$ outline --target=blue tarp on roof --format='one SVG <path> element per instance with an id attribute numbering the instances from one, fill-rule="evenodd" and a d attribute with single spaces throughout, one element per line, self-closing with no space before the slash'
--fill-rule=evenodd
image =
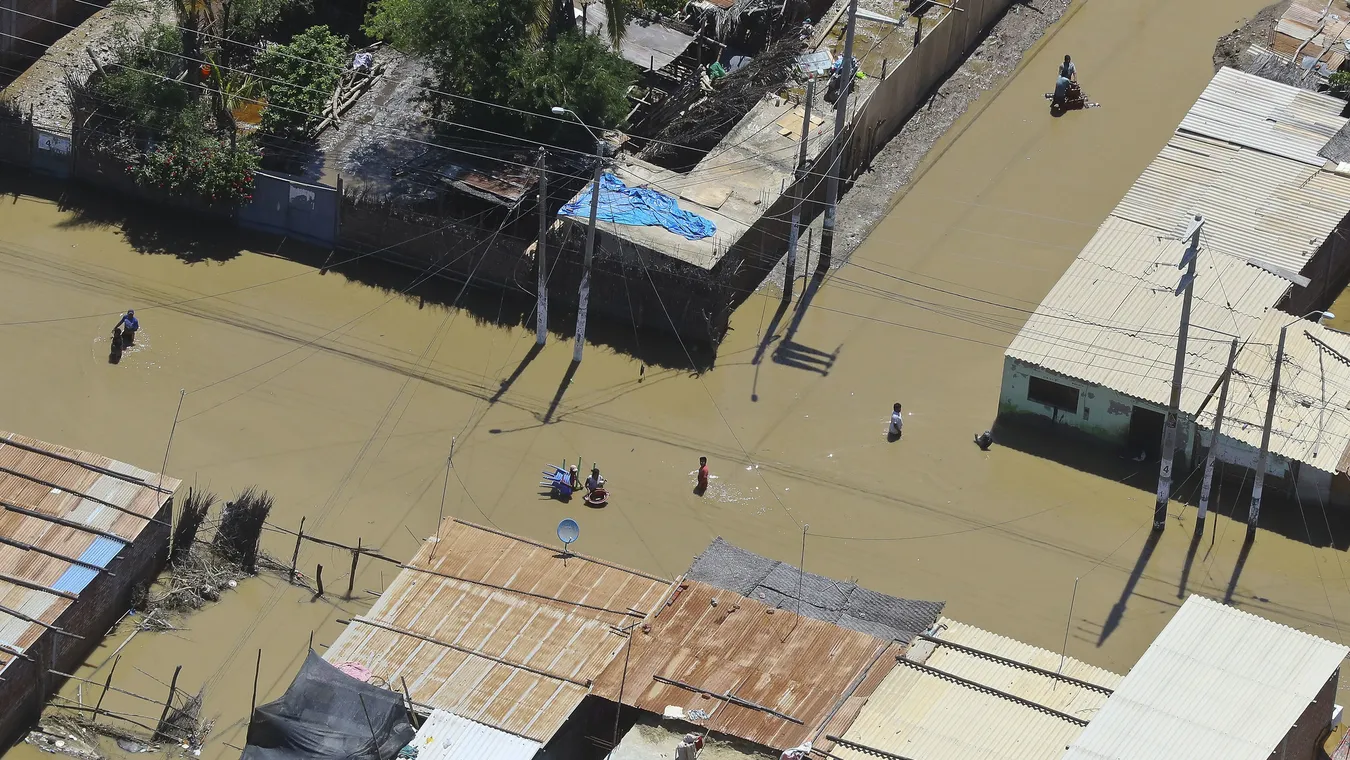
<path id="1" fill-rule="evenodd" d="M 675 198 L 647 188 L 630 188 L 612 174 L 605 173 L 602 177 L 597 219 L 631 226 L 659 226 L 689 240 L 699 240 L 715 235 L 716 227 L 712 221 L 680 208 Z M 559 215 L 589 219 L 592 189 L 589 185 L 576 199 L 562 208 Z"/>

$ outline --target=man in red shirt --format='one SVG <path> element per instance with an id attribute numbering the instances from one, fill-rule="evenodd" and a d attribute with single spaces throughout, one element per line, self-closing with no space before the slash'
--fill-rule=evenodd
<path id="1" fill-rule="evenodd" d="M 708 488 L 709 472 L 706 456 L 701 456 L 697 477 L 697 485 L 696 490 L 700 495 Z"/>

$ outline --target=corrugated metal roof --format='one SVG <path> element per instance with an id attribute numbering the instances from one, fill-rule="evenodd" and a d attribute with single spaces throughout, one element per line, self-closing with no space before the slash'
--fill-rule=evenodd
<path id="1" fill-rule="evenodd" d="M 1253 259 L 1299 273 L 1350 209 L 1350 178 L 1273 155 L 1187 134 L 1177 132 L 1113 211 L 1112 216 L 1149 226 L 1178 239 L 1194 215 L 1204 215 L 1208 223 L 1202 241 L 1205 251 L 1229 254 L 1241 261 Z"/>
<path id="2" fill-rule="evenodd" d="M 904 658 L 920 665 L 901 664 L 886 676 L 832 752 L 844 760 L 876 760 L 868 748 L 920 760 L 1057 760 L 1082 729 L 1081 723 L 1055 715 L 1056 711 L 1088 721 L 1107 700 L 1107 693 L 1120 682 L 1121 676 L 1051 652 L 945 618 L 939 621 L 935 639 L 916 641 Z M 1061 671 L 1064 676 L 1101 687 L 1092 688 L 1034 670 Z M 1028 702 L 1000 695 L 994 689 Z"/>
<path id="3" fill-rule="evenodd" d="M 1176 266 L 1185 246 L 1154 229 L 1110 216 L 1016 335 L 1006 352 L 1008 356 L 1088 383 L 1103 386 L 1145 401 L 1165 406 L 1169 398 L 1182 300 L 1172 292 L 1179 278 Z M 1247 335 L 1289 286 L 1286 280 L 1227 256 L 1200 254 L 1193 300 L 1182 409 L 1193 414 L 1205 400 L 1226 366 L 1229 345 L 1223 334 Z"/>
<path id="4" fill-rule="evenodd" d="M 1191 595 L 1063 757 L 1067 760 L 1188 760 L 1219 757 L 1228 760 L 1266 760 L 1337 669 L 1350 649 L 1202 597 Z"/>
<path id="5" fill-rule="evenodd" d="M 1179 129 L 1221 140 L 1318 167 L 1326 163 L 1317 152 L 1347 121 L 1339 115 L 1346 105 L 1342 100 L 1274 82 L 1230 68 L 1223 68 L 1216 74 L 1182 122 Z"/>
<path id="6" fill-rule="evenodd" d="M 1112 212 L 1009 346 L 1007 356 L 1092 384 L 1101 385 L 1161 406 L 1168 402 L 1182 299 L 1172 294 L 1180 278 L 1176 265 L 1185 249 L 1184 230 L 1196 214 L 1206 217 L 1195 287 L 1182 410 L 1195 413 L 1214 387 L 1227 361 L 1227 334 L 1245 338 L 1290 286 L 1287 281 L 1247 262 L 1299 273 L 1350 211 L 1350 178 L 1323 169 L 1325 161 L 1315 154 L 1346 121 L 1337 115 L 1345 102 L 1226 69 L 1220 71 L 1181 126 Z"/>
<path id="7" fill-rule="evenodd" d="M 445 711 L 437 709 L 432 712 L 418 730 L 410 745 L 418 750 L 417 760 L 530 760 L 543 747 L 540 743 L 504 732 L 460 717 Z"/>
<path id="8" fill-rule="evenodd" d="M 97 576 L 97 572 L 62 557 L 105 568 L 127 544 L 132 543 L 181 483 L 111 459 L 0 431 L 0 575 L 49 589 L 54 593 L 0 580 L 0 607 L 51 625 L 70 605 L 79 603 L 63 594 L 79 594 Z M 0 649 L 28 650 L 45 631 L 42 626 L 0 611 Z M 0 651 L 0 673 L 16 655 Z M 71 527 L 52 521 L 61 520 L 88 528 Z"/>
<path id="9" fill-rule="evenodd" d="M 639 621 L 660 604 L 670 588 L 670 582 L 574 553 L 565 559 L 556 548 L 467 523 L 447 519 L 436 541 L 425 542 L 413 560 L 394 580 L 367 615 L 354 619 L 324 655 L 329 662 L 357 661 L 392 685 L 406 680 L 413 701 L 537 741 L 547 742 L 590 690 L 590 686 L 625 641 L 615 628 Z"/>
<path id="10" fill-rule="evenodd" d="M 1280 329 L 1288 324 L 1284 356 L 1270 439 L 1270 452 L 1329 473 L 1339 471 L 1343 455 L 1350 447 L 1350 335 L 1274 310 L 1268 313 L 1241 348 L 1230 385 L 1221 434 L 1258 449 L 1262 437 Z M 1199 416 L 1199 424 L 1212 431 L 1216 401 L 1209 403 Z"/>
<path id="11" fill-rule="evenodd" d="M 673 599 L 630 637 L 631 650 L 619 654 L 594 685 L 595 694 L 616 702 L 622 689 L 622 703 L 660 714 L 668 704 L 711 714 L 704 724 L 711 731 L 781 750 L 811 740 L 828 750 L 824 735 L 843 731 L 895 661 L 904 646 L 775 607 L 700 582 L 684 581 Z M 761 709 L 724 699 L 727 695 L 790 716 L 790 720 Z"/>

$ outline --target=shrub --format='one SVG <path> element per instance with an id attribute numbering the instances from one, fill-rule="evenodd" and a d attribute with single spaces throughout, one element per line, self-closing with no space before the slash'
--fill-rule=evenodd
<path id="1" fill-rule="evenodd" d="M 345 39 L 335 35 L 325 26 L 314 26 L 296 35 L 288 44 L 269 47 L 257 60 L 256 69 L 262 79 L 267 103 L 262 115 L 261 127 L 264 132 L 292 139 L 306 138 L 310 124 L 318 120 L 313 116 L 322 113 L 341 77 L 346 62 L 347 46 Z"/>
<path id="2" fill-rule="evenodd" d="M 177 137 L 153 147 L 140 156 L 139 161 L 127 167 L 140 186 L 179 196 L 196 196 L 211 203 L 236 204 L 252 199 L 253 179 L 261 157 L 260 151 L 250 141 L 242 140 L 233 149 L 227 140 L 203 135 Z"/>

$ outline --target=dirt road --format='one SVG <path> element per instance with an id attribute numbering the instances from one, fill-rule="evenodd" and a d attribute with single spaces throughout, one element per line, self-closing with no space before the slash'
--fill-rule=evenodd
<path id="1" fill-rule="evenodd" d="M 275 521 L 332 538 L 406 557 L 435 524 L 445 487 L 444 513 L 549 540 L 562 516 L 581 522 L 579 549 L 671 577 L 716 534 L 765 554 L 796 561 L 805 529 L 807 568 L 888 592 L 948 601 L 948 615 L 1055 650 L 1067 642 L 1068 654 L 1124 673 L 1175 610 L 1195 513 L 1177 503 L 1160 543 L 1149 545 L 1154 471 L 1094 475 L 999 445 L 985 454 L 969 442 L 994 416 L 1004 346 L 1209 81 L 1213 41 L 1261 6 L 1260 0 L 1090 0 L 1076 5 L 1013 79 L 981 101 L 937 148 L 930 167 L 846 267 L 817 294 L 786 349 L 780 336 L 754 361 L 778 301 L 754 298 L 740 310 L 714 370 L 701 376 L 649 368 L 595 346 L 564 388 L 572 346 L 556 338 L 524 367 L 533 332 L 481 326 L 472 318 L 259 253 L 189 264 L 175 256 L 137 253 L 114 228 L 80 224 L 49 200 L 11 195 L 0 208 L 0 419 L 8 429 L 157 468 L 182 389 L 186 392 L 167 468 L 173 475 L 226 493 L 256 483 L 276 495 Z M 217 727 L 202 757 L 232 757 L 242 743 L 256 651 L 264 649 L 260 700 L 276 696 L 290 680 L 311 634 L 320 647 L 369 602 L 319 603 L 273 579 L 259 577 L 189 620 L 181 633 L 139 636 L 124 648 L 118 680 L 127 689 L 162 695 L 161 680 L 180 662 L 188 690 L 204 689 Z M 1231 600 L 1252 611 L 1341 642 L 1350 602 L 1342 554 L 1264 530 L 1239 564 L 1242 526 L 1218 516 L 1197 545 L 1188 590 Z M 535 485 L 543 462 L 578 457 L 601 464 L 615 495 L 609 508 L 594 511 L 540 499 Z M 1042 98 L 1065 51 L 1101 108 L 1052 120 Z M 104 341 L 117 313 L 134 306 L 143 324 L 142 345 L 112 367 Z M 307 548 L 301 567 L 324 563 L 329 587 L 344 588 L 345 556 Z M 709 455 L 716 480 L 703 499 L 690 493 L 700 454 Z M 882 430 L 896 399 L 907 412 L 904 439 L 887 444 Z M 386 565 L 364 565 L 355 588 L 378 590 L 392 577 Z M 288 557 L 289 539 L 270 534 L 265 548 Z M 97 666 L 124 637 L 115 635 L 90 661 Z M 1223 493 L 1219 510 L 1230 509 L 1236 494 Z"/>

